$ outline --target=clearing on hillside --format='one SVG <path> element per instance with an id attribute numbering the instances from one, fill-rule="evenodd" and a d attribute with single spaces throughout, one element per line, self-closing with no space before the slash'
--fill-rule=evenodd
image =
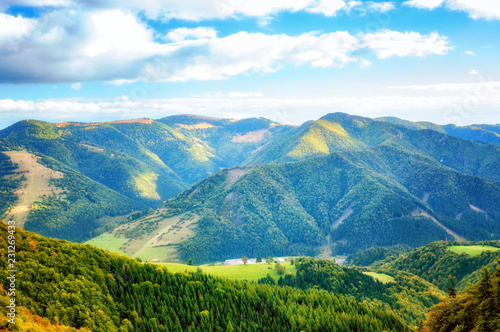
<path id="1" fill-rule="evenodd" d="M 113 252 L 124 254 L 130 257 L 139 258 L 148 262 L 177 262 L 177 248 L 180 243 L 194 236 L 196 224 L 200 218 L 198 215 L 187 213 L 171 217 L 165 217 L 166 209 L 160 209 L 154 213 L 138 219 L 138 220 L 121 225 L 109 232 L 100 235 L 86 242 L 100 248 Z"/>
<path id="2" fill-rule="evenodd" d="M 383 283 L 390 283 L 394 282 L 394 278 L 391 276 L 385 274 L 374 272 L 361 272 L 364 274 L 370 276 L 375 279 L 380 281 Z"/>
<path id="3" fill-rule="evenodd" d="M 239 280 L 256 281 L 267 276 L 268 272 L 277 282 L 280 276 L 275 267 L 275 263 L 270 264 L 264 263 L 256 263 L 258 264 L 236 265 L 203 265 L 199 266 L 204 274 L 205 273 L 214 276 L 222 277 L 230 279 Z M 157 265 L 165 266 L 169 271 L 174 273 L 187 271 L 190 272 L 196 272 L 198 266 L 191 266 L 183 264 L 171 263 L 160 263 Z M 280 264 L 285 267 L 285 274 L 292 273 L 294 276 L 296 273 L 296 269 L 295 265 L 291 265 L 289 261 Z"/>
<path id="4" fill-rule="evenodd" d="M 63 173 L 48 168 L 38 163 L 39 157 L 25 151 L 7 151 L 3 153 L 10 157 L 11 160 L 18 165 L 17 172 L 22 172 L 22 174 L 16 174 L 7 176 L 7 178 L 18 178 L 23 175 L 27 178 L 22 183 L 20 188 L 15 192 L 19 198 L 16 205 L 10 213 L 6 216 L 5 220 L 16 220 L 16 227 L 23 227 L 29 212 L 32 204 L 40 199 L 43 195 L 59 194 L 62 190 L 54 186 L 49 185 L 49 179 L 63 177 Z"/>
<path id="5" fill-rule="evenodd" d="M 476 245 L 474 246 L 451 246 L 447 247 L 447 249 L 454 252 L 458 254 L 465 253 L 473 257 L 476 256 L 480 255 L 482 252 L 487 251 L 499 251 L 500 249 L 500 248 L 489 246 Z"/>

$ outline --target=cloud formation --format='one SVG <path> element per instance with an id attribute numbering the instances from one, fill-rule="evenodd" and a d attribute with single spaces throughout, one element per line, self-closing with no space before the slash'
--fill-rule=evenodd
<path id="1" fill-rule="evenodd" d="M 421 57 L 432 54 L 443 55 L 451 49 L 446 38 L 435 32 L 426 36 L 415 32 L 382 31 L 377 33 L 354 36 L 344 31 L 325 33 L 306 33 L 296 36 L 289 35 L 240 32 L 220 38 L 214 29 L 205 27 L 175 29 L 165 35 L 166 43 L 155 41 L 155 31 L 137 18 L 131 11 L 114 9 L 84 12 L 79 12 L 69 9 L 61 9 L 49 13 L 37 19 L 27 19 L 4 14 L 0 16 L 0 50 L 3 55 L 0 64 L 0 83 L 69 83 L 95 81 L 106 81 L 118 84 L 140 80 L 160 82 L 174 82 L 194 80 L 219 80 L 242 74 L 275 72 L 285 66 L 342 67 L 350 63 L 359 62 L 363 67 L 368 63 L 356 54 L 361 50 L 375 53 L 380 58 L 395 56 L 414 56 Z"/>
<path id="2" fill-rule="evenodd" d="M 382 32 L 366 34 L 361 38 L 366 46 L 370 49 L 374 50 L 378 57 L 383 59 L 395 56 L 404 57 L 412 56 L 423 57 L 433 54 L 440 55 L 444 55 L 454 47 L 449 46 L 447 38 L 439 35 L 436 31 L 428 35 L 422 35 L 416 32 L 403 32 L 383 30 Z"/>
<path id="3" fill-rule="evenodd" d="M 267 97 L 258 92 L 234 92 L 217 94 L 209 96 L 144 100 L 131 100 L 125 97 L 119 100 L 107 101 L 44 100 L 40 101 L 0 99 L 1 127 L 25 118 L 38 118 L 41 113 L 47 121 L 99 121 L 145 117 L 156 118 L 177 114 L 193 114 L 231 118 L 243 118 L 261 116 L 283 123 L 292 124 L 300 124 L 306 121 L 320 117 L 329 112 L 342 111 L 370 117 L 387 116 L 395 116 L 416 121 L 424 120 L 442 124 L 454 123 L 458 125 L 477 123 L 498 123 L 498 115 L 496 110 L 500 107 L 500 82 L 491 82 L 491 86 L 480 89 L 481 94 L 477 97 L 478 84 L 470 84 L 405 87 L 400 88 L 421 91 L 418 95 L 383 94 L 376 96 L 305 98 L 277 98 Z M 436 91 L 440 93 L 430 94 L 426 91 Z"/>
<path id="4" fill-rule="evenodd" d="M 403 2 L 406 5 L 422 9 L 434 9 L 441 6 L 445 6 L 447 9 L 462 11 L 468 13 L 471 18 L 476 19 L 500 19 L 500 3 L 496 0 L 411 0 Z"/>

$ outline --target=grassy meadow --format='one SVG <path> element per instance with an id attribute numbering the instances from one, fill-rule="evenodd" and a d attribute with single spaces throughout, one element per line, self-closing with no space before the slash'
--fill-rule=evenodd
<path id="1" fill-rule="evenodd" d="M 258 279 L 265 278 L 268 273 L 276 280 L 280 277 L 275 267 L 275 263 L 269 264 L 265 263 L 241 265 L 212 265 L 191 266 L 183 264 L 173 263 L 158 263 L 158 265 L 165 266 L 171 272 L 182 272 L 186 271 L 191 272 L 196 272 L 198 267 L 200 267 L 203 273 L 209 274 L 215 276 L 223 277 L 229 279 L 240 280 L 257 281 Z M 289 261 L 283 263 L 279 263 L 285 267 L 285 274 L 291 273 L 295 275 L 296 271 L 295 265 L 291 265 Z M 273 269 L 269 269 L 270 266 Z"/>
<path id="2" fill-rule="evenodd" d="M 476 256 L 480 255 L 482 252 L 490 250 L 491 251 L 496 251 L 500 250 L 500 248 L 492 247 L 493 246 L 480 245 L 476 245 L 474 246 L 451 246 L 447 247 L 447 249 L 454 252 L 458 254 L 465 253 L 473 257 Z"/>

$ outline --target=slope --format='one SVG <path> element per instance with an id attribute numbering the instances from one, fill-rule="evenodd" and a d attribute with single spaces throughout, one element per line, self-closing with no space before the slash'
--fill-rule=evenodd
<path id="1" fill-rule="evenodd" d="M 449 249 L 450 243 L 446 242 L 435 242 L 412 251 L 399 257 L 391 262 L 385 264 L 380 267 L 378 271 L 391 273 L 391 271 L 406 271 L 414 274 L 432 283 L 437 286 L 442 290 L 446 290 L 449 286 L 449 275 L 453 276 L 457 283 L 458 289 L 464 289 L 469 282 L 476 282 L 479 277 L 478 273 L 484 266 L 492 270 L 495 263 L 500 257 L 500 251 L 494 251 L 486 250 L 479 255 L 473 256 L 463 253 L 459 254 Z M 495 241 L 477 243 L 473 242 L 461 243 L 463 246 L 488 245 L 500 248 L 500 245 Z"/>
<path id="2" fill-rule="evenodd" d="M 386 122 L 342 113 L 331 113 L 316 121 L 305 122 L 301 127 L 295 129 L 295 133 L 271 142 L 253 155 L 244 164 L 257 164 L 278 163 L 301 160 L 338 151 L 361 151 L 367 148 L 385 144 L 399 145 L 400 147 L 424 154 L 444 165 L 464 173 L 500 181 L 500 147 L 495 145 L 485 145 L 454 137 L 432 130 L 416 130 Z"/>
<path id="3" fill-rule="evenodd" d="M 376 245 L 392 245 L 400 243 L 417 246 L 439 239 L 451 238 L 442 227 L 449 229 L 471 239 L 488 239 L 500 236 L 500 229 L 497 220 L 500 213 L 500 185 L 496 182 L 460 173 L 442 165 L 430 158 L 396 146 L 385 145 L 362 151 L 333 153 L 325 157 L 313 158 L 300 162 L 239 168 L 221 171 L 164 204 L 173 215 L 191 211 L 201 216 L 196 228 L 196 236 L 180 244 L 179 251 L 182 258 L 194 258 L 201 262 L 245 255 L 260 256 L 287 254 L 314 254 L 330 235 L 336 253 L 350 252 Z M 479 212 L 472 207 L 478 207 L 487 213 Z"/>
<path id="4" fill-rule="evenodd" d="M 126 331 L 233 331 L 237 328 L 241 330 L 278 331 L 324 330 L 349 331 L 356 329 L 367 331 L 408 331 L 406 325 L 394 314 L 370 307 L 343 296 L 320 290 L 302 290 L 230 281 L 195 273 L 170 273 L 165 269 L 149 264 L 142 264 L 126 257 L 110 254 L 87 245 L 73 244 L 65 241 L 49 239 L 23 230 L 17 230 L 16 239 L 17 254 L 20 259 L 16 263 L 18 282 L 16 286 L 16 304 L 28 309 L 34 314 L 47 319 L 52 323 L 99 332 Z M 3 236 L 0 240 L 0 268 L 5 271 L 7 267 L 7 242 Z M 0 283 L 6 290 L 9 283 L 7 274 L 1 273 Z M 0 223 L 0 232 L 7 233 L 6 225 Z"/>
<path id="5" fill-rule="evenodd" d="M 500 144 L 500 125 L 494 125 L 478 124 L 467 126 L 457 126 L 452 124 L 446 125 L 439 125 L 428 122 L 414 122 L 393 117 L 382 117 L 376 119 L 383 121 L 404 126 L 411 129 L 431 129 L 448 135 L 482 143 Z"/>

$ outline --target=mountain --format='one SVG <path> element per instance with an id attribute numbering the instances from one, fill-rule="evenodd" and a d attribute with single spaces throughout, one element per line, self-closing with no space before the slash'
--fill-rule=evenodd
<path id="1" fill-rule="evenodd" d="M 133 256 L 142 251 L 161 260 L 194 258 L 200 262 L 252 254 L 315 254 L 320 250 L 347 253 L 377 245 L 407 244 L 414 247 L 441 239 L 473 240 L 492 239 L 498 236 L 500 164 L 500 146 L 476 143 L 432 130 L 416 130 L 382 121 L 339 113 L 333 113 L 297 127 L 281 125 L 263 118 L 236 120 L 183 115 L 167 117 L 159 120 L 141 119 L 99 123 L 49 123 L 31 120 L 20 122 L 0 132 L 0 145 L 10 160 L 1 183 L 7 202 L 0 209 L 11 212 L 24 211 L 26 221 L 19 224 L 45 235 L 80 241 L 110 229 L 121 251 Z M 146 214 L 148 208 L 157 208 L 160 202 L 179 194 L 159 209 Z"/>
<path id="2" fill-rule="evenodd" d="M 321 250 L 341 254 L 371 247 L 404 244 L 414 247 L 438 240 L 488 240 L 500 237 L 500 182 L 500 147 L 475 143 L 430 130 L 414 130 L 381 121 L 335 113 L 296 128 L 287 129 L 287 133 L 265 145 L 251 156 L 242 166 L 220 171 L 166 202 L 163 209 L 107 234 L 122 244 L 123 252 L 138 257 L 145 251 L 155 255 L 144 257 L 162 260 L 193 259 L 198 263 L 248 255 L 255 256 L 304 254 L 315 255 Z"/>
<path id="3" fill-rule="evenodd" d="M 392 312 L 375 308 L 368 303 L 360 303 L 350 298 L 323 290 L 313 289 L 303 290 L 291 288 L 232 281 L 199 273 L 170 273 L 159 265 L 145 264 L 86 245 L 75 244 L 60 240 L 50 239 L 19 229 L 16 233 L 16 247 L 19 258 L 16 262 L 16 277 L 15 302 L 19 313 L 31 312 L 38 323 L 50 321 L 57 329 L 66 326 L 99 332 L 122 331 L 291 331 L 409 331 L 408 325 Z M 7 241 L 5 237 L 0 237 L 0 269 L 7 271 Z M 3 290 L 11 288 L 7 273 L 1 273 L 0 278 L 1 290 L 0 301 L 4 304 L 9 300 Z M 12 326 L 7 323 L 3 309 L 0 315 L 0 329 L 8 329 Z M 23 330 L 31 325 L 30 320 L 25 326 L 20 316 L 15 329 Z M 9 229 L 0 222 L 0 231 L 6 235 Z"/>
<path id="4" fill-rule="evenodd" d="M 0 131 L 0 184 L 2 199 L 0 206 L 0 217 L 17 219 L 19 227 L 24 227 L 44 235 L 79 241 L 122 223 L 127 217 L 117 217 L 136 211 L 159 206 L 161 202 L 176 195 L 193 183 L 208 176 L 222 168 L 236 165 L 278 133 L 289 128 L 265 119 L 253 119 L 239 120 L 206 118 L 186 115 L 169 117 L 158 120 L 142 119 L 95 123 L 50 123 L 33 120 L 22 121 Z"/>
<path id="5" fill-rule="evenodd" d="M 428 122 L 413 122 L 393 117 L 382 117 L 376 119 L 383 121 L 404 126 L 411 129 L 428 129 L 437 131 L 448 135 L 465 139 L 481 143 L 487 143 L 500 145 L 500 124 L 494 125 L 480 124 L 476 124 L 468 126 L 457 126 L 452 124 L 446 125 L 439 125 Z"/>

